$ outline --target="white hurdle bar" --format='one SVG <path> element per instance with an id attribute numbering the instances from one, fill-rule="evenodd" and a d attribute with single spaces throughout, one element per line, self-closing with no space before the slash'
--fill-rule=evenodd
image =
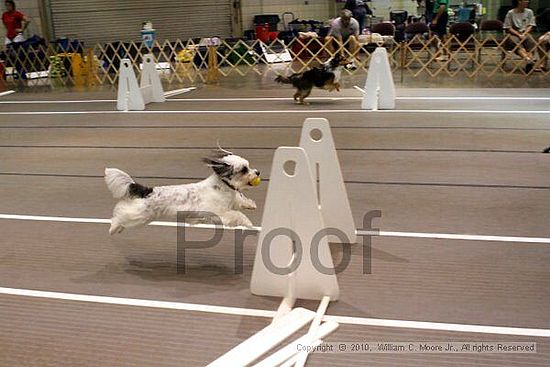
<path id="1" fill-rule="evenodd" d="M 270 350 L 303 327 L 315 317 L 315 312 L 302 308 L 295 308 L 276 322 L 269 325 L 232 349 L 208 365 L 207 367 L 243 367 L 249 365 Z"/>

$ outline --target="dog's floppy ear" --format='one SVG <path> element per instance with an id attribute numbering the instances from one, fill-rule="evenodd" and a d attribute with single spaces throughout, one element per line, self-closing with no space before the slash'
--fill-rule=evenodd
<path id="1" fill-rule="evenodd" d="M 228 164 L 216 158 L 204 158 L 203 161 L 205 163 L 210 167 L 211 167 L 216 174 L 222 177 L 230 177 L 232 173 L 232 167 Z"/>

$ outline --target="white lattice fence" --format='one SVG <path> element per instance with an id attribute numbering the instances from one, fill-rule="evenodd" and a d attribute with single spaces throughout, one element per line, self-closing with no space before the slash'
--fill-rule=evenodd
<path id="1" fill-rule="evenodd" d="M 246 77 L 250 74 L 262 75 L 301 72 L 325 62 L 338 51 L 357 68 L 345 69 L 347 74 L 366 73 L 372 52 L 378 45 L 387 49 L 392 69 L 406 75 L 413 77 L 446 75 L 450 77 L 465 76 L 471 78 L 478 76 L 492 77 L 506 75 L 530 75 L 536 72 L 525 69 L 525 61 L 518 56 L 519 45 L 511 43 L 510 36 L 489 35 L 481 37 L 476 33 L 464 40 L 453 35 L 443 40 L 425 35 L 417 35 L 405 42 L 397 43 L 392 38 L 363 40 L 354 48 L 349 41 L 339 48 L 331 47 L 321 38 L 295 38 L 286 44 L 279 39 L 267 44 L 261 41 L 229 40 L 212 44 L 196 42 L 192 40 L 155 42 L 152 48 L 145 47 L 142 43 L 118 42 L 107 44 L 97 44 L 87 50 L 78 44 L 69 44 L 62 49 L 57 45 L 42 44 L 31 46 L 9 48 L 4 51 L 3 61 L 6 72 L 4 76 L 7 82 L 17 82 L 25 76 L 28 84 L 78 85 L 116 84 L 121 59 L 129 58 L 139 78 L 143 54 L 153 53 L 160 76 L 166 83 L 191 84 L 215 81 L 231 75 Z M 532 54 L 548 57 L 549 46 L 529 35 L 534 46 Z M 271 62 L 267 62 L 265 54 L 271 54 Z M 545 69 L 541 73 L 546 76 L 550 73 Z M 545 65 L 538 63 L 534 69 Z M 441 59 L 442 53 L 448 57 Z"/>

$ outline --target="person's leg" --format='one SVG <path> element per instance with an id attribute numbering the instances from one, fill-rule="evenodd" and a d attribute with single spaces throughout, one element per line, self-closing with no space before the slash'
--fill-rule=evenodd
<path id="1" fill-rule="evenodd" d="M 527 37 L 522 40 L 521 40 L 519 49 L 517 50 L 518 54 L 526 61 L 525 72 L 529 73 L 534 67 L 535 60 L 533 56 L 533 52 L 534 44 L 532 40 L 531 40 L 528 35 Z"/>
<path id="2" fill-rule="evenodd" d="M 23 45 L 22 43 L 18 42 L 13 42 L 12 44 L 14 51 L 14 66 L 17 72 L 18 76 L 21 80 L 27 80 L 26 73 L 25 66 L 24 66 L 26 58 L 26 53 L 29 51 Z"/>
<path id="3" fill-rule="evenodd" d="M 516 51 L 519 56 L 523 58 L 526 62 L 532 62 L 532 56 L 525 48 L 520 46 Z"/>
<path id="4" fill-rule="evenodd" d="M 359 47 L 360 46 L 357 37 L 353 36 L 349 36 L 346 43 L 350 57 L 349 56 L 349 61 L 348 68 L 352 69 L 356 69 L 357 65 L 355 61 L 357 59 Z M 345 58 L 347 58 L 348 55 L 345 55 Z"/>
<path id="5" fill-rule="evenodd" d="M 335 52 L 334 45 L 335 38 L 332 36 L 326 36 L 325 39 L 325 47 L 329 53 L 330 54 L 329 57 L 330 57 L 334 56 Z"/>
<path id="6" fill-rule="evenodd" d="M 543 56 L 544 62 L 543 67 L 546 68 L 547 66 L 548 55 L 550 52 L 550 32 L 548 32 L 543 36 L 543 40 L 541 44 Z"/>
<path id="7" fill-rule="evenodd" d="M 359 14 L 355 16 L 354 16 L 358 22 L 359 24 L 359 31 L 360 35 L 362 33 L 365 26 L 365 14 L 363 13 L 364 14 Z"/>
<path id="8" fill-rule="evenodd" d="M 535 56 L 536 44 L 529 34 L 523 41 L 522 44 L 523 45 L 525 49 L 533 60 L 535 59 Z"/>
<path id="9" fill-rule="evenodd" d="M 548 41 L 543 40 L 543 42 L 539 41 L 539 63 L 538 67 L 542 70 L 547 70 L 548 54 L 550 51 L 550 40 Z"/>
<path id="10" fill-rule="evenodd" d="M 528 37 L 524 39 L 523 44 L 525 48 L 525 49 L 531 58 L 531 62 L 534 64 L 533 67 L 534 71 L 542 71 L 541 68 L 542 64 L 541 59 L 541 53 L 542 53 L 535 40 L 532 36 L 526 36 Z"/>
<path id="11" fill-rule="evenodd" d="M 534 67 L 534 61 L 531 53 L 527 51 L 524 47 L 520 46 L 520 48 L 516 51 L 518 55 L 524 59 L 526 63 L 525 70 L 526 73 L 529 73 Z"/>
<path id="12" fill-rule="evenodd" d="M 438 28 L 436 32 L 437 39 L 436 40 L 436 46 L 437 50 L 435 59 L 438 61 L 447 61 L 449 57 L 447 50 L 445 46 L 446 38 L 446 32 L 442 31 Z"/>
<path id="13" fill-rule="evenodd" d="M 448 57 L 449 55 L 448 51 L 444 45 L 446 41 L 447 35 L 448 14 L 449 13 L 445 12 L 440 16 L 440 18 L 438 22 L 438 34 L 440 38 L 442 44 L 441 45 L 440 51 L 444 56 Z"/>
<path id="14" fill-rule="evenodd" d="M 504 49 L 509 52 L 512 52 L 518 55 L 526 62 L 526 66 L 525 70 L 528 74 L 533 67 L 533 61 L 531 56 L 529 52 L 524 48 L 523 41 L 518 37 L 509 33 L 507 40 L 504 43 Z"/>
<path id="15" fill-rule="evenodd" d="M 19 49 L 20 44 L 14 42 L 6 37 L 5 43 L 6 45 L 5 49 L 6 55 L 6 60 L 5 65 L 8 65 L 14 68 L 17 73 L 15 74 L 12 70 L 12 75 L 14 79 L 26 77 L 26 73 L 22 73 L 21 56 Z"/>
<path id="16" fill-rule="evenodd" d="M 520 38 L 514 35 L 509 34 L 506 39 L 504 43 L 504 49 L 509 52 L 513 52 L 523 58 L 525 57 L 521 54 L 526 55 L 526 52 L 521 45 L 521 41 Z"/>
<path id="17" fill-rule="evenodd" d="M 425 17 L 427 26 L 428 25 L 430 25 L 433 19 L 433 4 L 429 6 L 427 4 L 426 8 Z"/>
<path id="18" fill-rule="evenodd" d="M 356 36 L 350 36 L 348 39 L 348 45 L 349 51 L 352 57 L 352 58 L 356 58 L 359 48 L 359 44 L 358 40 Z"/>
<path id="19" fill-rule="evenodd" d="M 438 61 L 448 61 L 448 56 L 444 44 L 445 40 L 448 17 L 447 13 L 443 13 L 439 18 L 436 24 L 430 24 L 430 30 L 431 32 L 430 37 L 432 45 L 434 45 L 436 49 L 435 58 Z"/>
<path id="20" fill-rule="evenodd" d="M 334 50 L 335 50 L 334 54 L 339 54 L 343 56 L 344 57 L 346 57 L 346 55 L 344 51 L 345 46 L 347 43 L 347 38 L 342 38 L 342 41 L 336 38 L 334 38 L 332 42 L 332 43 L 334 46 Z"/>

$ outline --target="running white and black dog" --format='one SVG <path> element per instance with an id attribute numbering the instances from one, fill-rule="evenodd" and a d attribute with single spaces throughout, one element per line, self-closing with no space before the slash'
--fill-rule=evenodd
<path id="1" fill-rule="evenodd" d="M 126 228 L 142 226 L 156 220 L 176 220 L 178 212 L 207 212 L 217 215 L 225 226 L 238 226 L 253 227 L 251 222 L 239 209 L 257 209 L 254 201 L 244 196 L 241 190 L 251 186 L 257 186 L 260 182 L 260 172 L 255 169 L 251 169 L 247 160 L 221 148 L 210 157 L 203 159 L 205 163 L 213 169 L 214 173 L 204 180 L 196 183 L 188 184 L 156 187 L 150 188 L 136 183 L 127 173 L 115 168 L 105 168 L 105 181 L 114 198 L 119 200 L 114 209 L 109 234 L 121 233 Z"/>

